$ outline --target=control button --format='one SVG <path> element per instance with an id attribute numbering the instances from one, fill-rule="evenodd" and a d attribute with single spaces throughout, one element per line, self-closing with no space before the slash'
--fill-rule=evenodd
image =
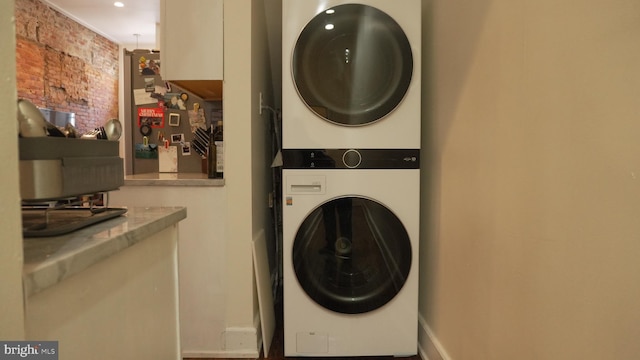
<path id="1" fill-rule="evenodd" d="M 348 149 L 350 150 L 345 151 L 342 158 L 344 165 L 348 168 L 354 168 L 358 167 L 361 163 L 362 157 L 361 159 L 361 155 L 357 150 L 353 149 Z"/>

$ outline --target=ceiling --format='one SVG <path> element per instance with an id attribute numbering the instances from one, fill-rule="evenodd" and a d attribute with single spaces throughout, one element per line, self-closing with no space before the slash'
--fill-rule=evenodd
<path id="1" fill-rule="evenodd" d="M 160 0 L 118 0 L 125 5 L 120 8 L 114 6 L 115 0 L 43 0 L 48 4 L 79 23 L 121 45 L 127 45 L 138 48 L 156 48 L 156 25 L 160 20 Z"/>

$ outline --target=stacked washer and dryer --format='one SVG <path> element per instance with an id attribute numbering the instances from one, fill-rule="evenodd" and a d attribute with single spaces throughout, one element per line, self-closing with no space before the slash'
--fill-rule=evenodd
<path id="1" fill-rule="evenodd" d="M 283 273 L 284 344 L 286 356 L 407 356 L 417 354 L 418 304 L 419 178 L 421 91 L 421 0 L 283 0 L 283 115 L 282 119 Z"/>

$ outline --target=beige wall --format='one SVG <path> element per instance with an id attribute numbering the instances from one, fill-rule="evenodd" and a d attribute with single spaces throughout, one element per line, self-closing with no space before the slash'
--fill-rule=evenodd
<path id="1" fill-rule="evenodd" d="M 226 316 L 228 327 L 249 328 L 257 324 L 257 296 L 254 290 L 251 240 L 262 233 L 271 234 L 268 206 L 268 193 L 271 189 L 270 159 L 268 152 L 268 129 L 269 119 L 267 113 L 259 114 L 258 92 L 263 92 L 266 105 L 273 96 L 270 73 L 270 59 L 266 34 L 265 10 L 261 0 L 235 0 L 224 2 L 225 33 L 234 36 L 225 36 L 224 51 L 224 96 L 223 103 L 225 122 L 225 187 L 227 191 L 227 216 L 229 220 L 227 227 L 227 303 Z"/>
<path id="2" fill-rule="evenodd" d="M 251 47 L 250 42 L 250 4 L 248 0 L 241 1 L 224 1 L 224 19 L 235 19 L 224 23 L 224 32 L 228 34 L 234 33 L 234 37 L 225 36 L 224 51 L 224 95 L 223 104 L 225 120 L 225 159 L 251 159 L 251 143 L 249 135 L 251 131 L 251 99 L 247 91 L 251 86 L 251 72 L 247 70 L 250 66 Z M 253 325 L 253 306 L 251 282 L 252 274 L 251 256 L 252 218 L 247 206 L 252 201 L 251 186 L 251 165 L 245 161 L 225 161 L 225 184 L 228 199 L 227 210 L 229 222 L 227 226 L 227 279 L 228 283 L 227 320 L 230 325 L 249 327 Z"/>
<path id="3" fill-rule="evenodd" d="M 632 359 L 640 357 L 640 280 L 640 90 L 640 3 L 636 0 L 478 0 L 424 1 L 425 25 L 424 131 L 425 171 L 423 206 L 421 315 L 450 359 L 496 360 L 529 359 Z"/>
<path id="4" fill-rule="evenodd" d="M 5 340 L 13 339 L 18 340 L 25 339 L 22 288 L 22 272 L 23 258 L 21 226 L 18 169 L 18 145 L 17 136 L 18 128 L 15 114 L 17 113 L 16 70 L 15 56 L 0 56 L 0 107 L 5 112 L 0 121 L 3 131 L 0 131 L 0 144 L 2 144 L 3 165 L 0 174 L 0 230 L 0 320 L 0 339 Z M 15 32 L 13 16 L 14 10 L 14 0 L 0 0 L 0 54 L 15 54 Z"/>

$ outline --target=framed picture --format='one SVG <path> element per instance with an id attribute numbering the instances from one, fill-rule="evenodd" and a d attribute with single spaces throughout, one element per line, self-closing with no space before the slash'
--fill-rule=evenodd
<path id="1" fill-rule="evenodd" d="M 184 142 L 182 146 L 182 154 L 183 156 L 187 156 L 191 155 L 191 146 L 190 142 Z"/>
<path id="2" fill-rule="evenodd" d="M 181 134 L 171 134 L 171 143 L 184 143 L 184 134 L 180 133 Z"/>
<path id="3" fill-rule="evenodd" d="M 176 113 L 170 113 L 169 116 L 169 125 L 175 127 L 179 126 L 180 122 L 180 114 Z"/>

